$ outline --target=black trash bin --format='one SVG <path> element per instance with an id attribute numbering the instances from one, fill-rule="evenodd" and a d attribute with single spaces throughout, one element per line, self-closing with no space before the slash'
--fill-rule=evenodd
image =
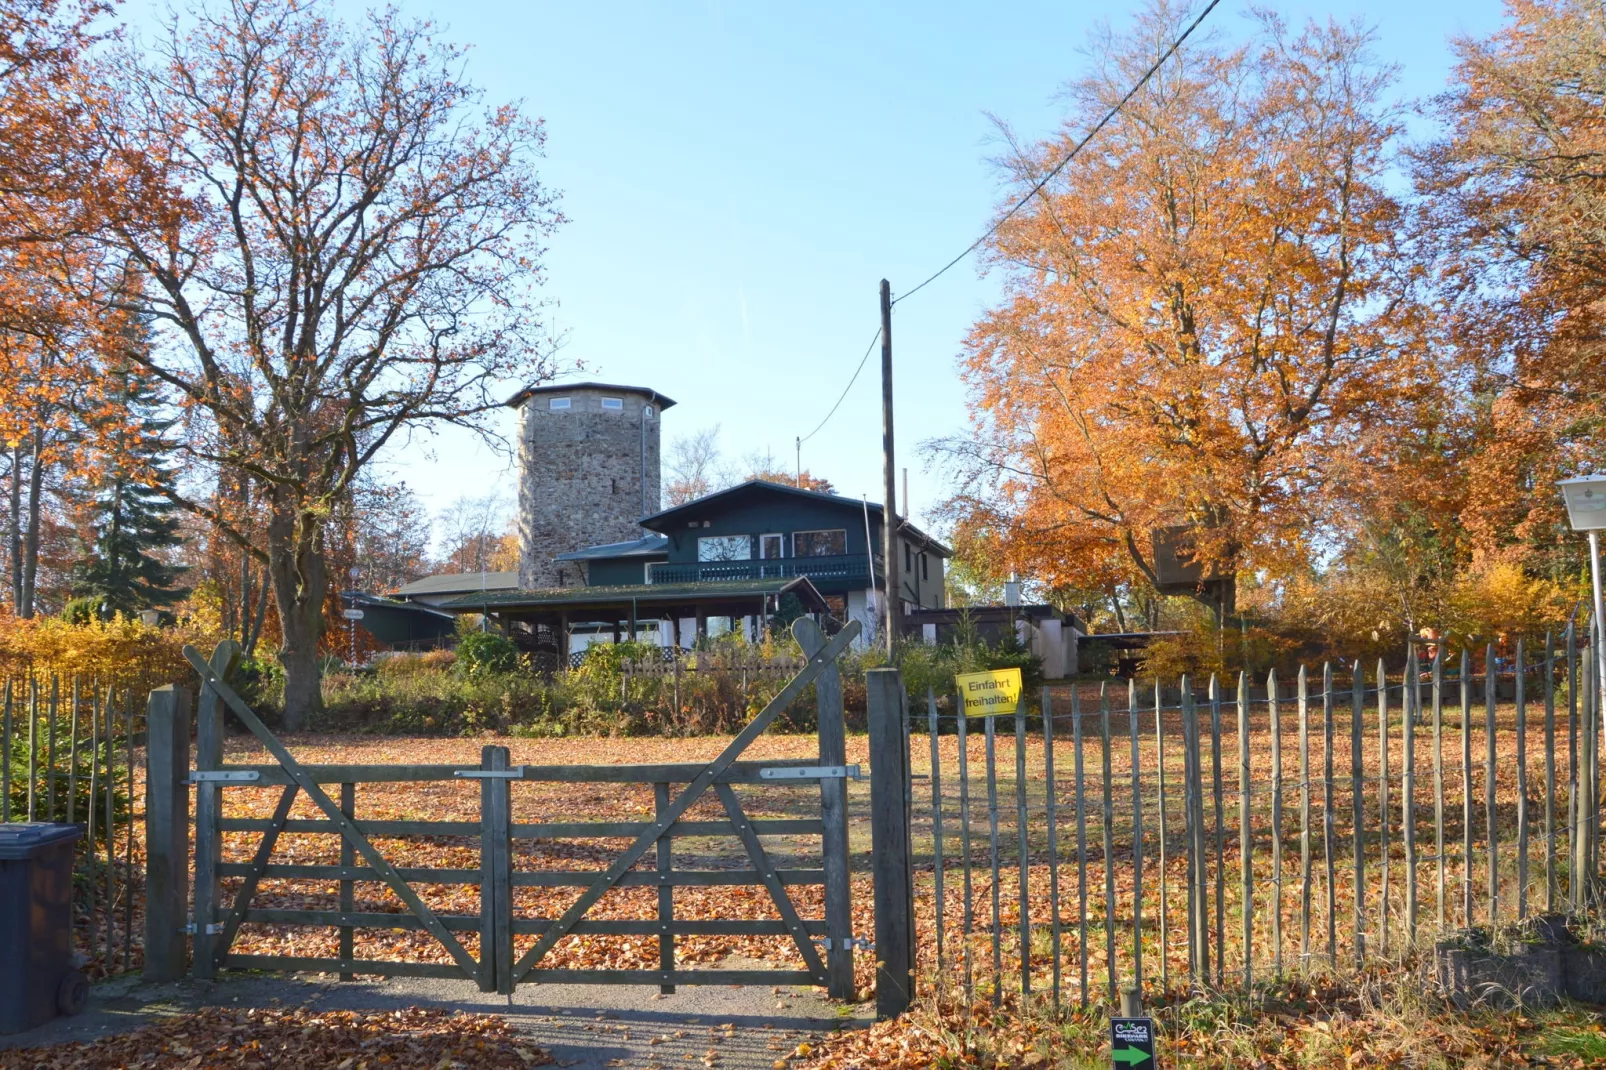
<path id="1" fill-rule="evenodd" d="M 72 824 L 30 822 L 0 824 L 0 1034 L 20 1033 L 46 1023 L 58 1015 L 79 1013 L 87 1002 L 88 981 L 75 964 L 72 952 L 72 890 L 74 847 L 83 830 Z"/>

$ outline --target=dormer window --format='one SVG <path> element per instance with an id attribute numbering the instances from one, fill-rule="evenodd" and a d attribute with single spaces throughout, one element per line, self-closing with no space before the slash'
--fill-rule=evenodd
<path id="1" fill-rule="evenodd" d="M 568 410 L 571 408 L 571 398 L 567 397 L 554 397 L 549 399 L 549 411 Z"/>
<path id="2" fill-rule="evenodd" d="M 623 407 L 623 399 L 615 397 L 603 397 L 601 400 L 601 406 L 604 411 L 622 411 Z"/>

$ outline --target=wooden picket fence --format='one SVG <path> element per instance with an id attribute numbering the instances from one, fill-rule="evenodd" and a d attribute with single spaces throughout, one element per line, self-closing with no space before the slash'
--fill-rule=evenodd
<path id="1" fill-rule="evenodd" d="M 145 681 L 106 681 L 32 674 L 0 681 L 0 822 L 49 821 L 82 824 L 85 833 L 76 846 L 74 893 L 75 947 L 88 959 L 84 968 L 96 976 L 128 970 L 135 966 L 140 944 L 138 914 L 143 898 L 143 850 L 136 835 L 143 763 L 134 756 L 145 727 Z"/>
<path id="2" fill-rule="evenodd" d="M 1547 633 L 1538 652 L 1520 640 L 1506 665 L 1494 651 L 1437 653 L 1424 665 L 1414 647 L 1392 676 L 1384 664 L 1300 669 L 1291 687 L 1271 672 L 1261 689 L 1241 674 L 1230 691 L 1220 681 L 1120 682 L 1074 689 L 1044 688 L 1039 709 L 1004 718 L 966 719 L 930 694 L 925 717 L 912 712 L 912 761 L 929 761 L 929 790 L 914 790 L 917 863 L 925 863 L 919 912 L 934 921 L 925 966 L 937 980 L 1000 1001 L 1015 992 L 1087 1001 L 1132 985 L 1208 989 L 1298 974 L 1337 974 L 1376 960 L 1405 959 L 1451 929 L 1593 908 L 1600 893 L 1599 691 L 1591 645 L 1570 626 L 1558 641 Z M 998 754 L 998 735 L 1014 733 L 1013 776 Z"/>

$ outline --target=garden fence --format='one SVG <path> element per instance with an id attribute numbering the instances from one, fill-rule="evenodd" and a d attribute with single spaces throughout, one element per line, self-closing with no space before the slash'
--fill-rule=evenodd
<path id="1" fill-rule="evenodd" d="M 146 682 L 90 680 L 76 676 L 31 673 L 0 680 L 0 822 L 49 821 L 81 824 L 85 832 L 76 849 L 74 892 L 75 947 L 86 957 L 85 970 L 100 975 L 130 969 L 136 962 L 140 922 L 135 919 L 143 898 L 143 852 L 135 828 L 142 764 L 134 754 L 144 734 Z"/>
<path id="2" fill-rule="evenodd" d="M 1494 651 L 1409 650 L 1402 666 L 1325 666 L 1292 679 L 1180 680 L 1174 688 L 1140 681 L 1042 690 L 1040 710 L 989 719 L 958 717 L 930 694 L 924 714 L 911 707 L 911 761 L 929 764 L 929 784 L 915 786 L 913 821 L 925 898 L 935 906 L 926 965 L 936 978 L 998 1001 L 1015 992 L 1087 1001 L 1133 984 L 1203 988 L 1360 968 L 1375 960 L 1398 959 L 1451 930 L 1592 907 L 1599 893 L 1600 808 L 1598 683 L 1590 644 L 1570 626 L 1558 641 L 1548 633 L 1538 647 L 1519 641 L 1508 663 Z"/>

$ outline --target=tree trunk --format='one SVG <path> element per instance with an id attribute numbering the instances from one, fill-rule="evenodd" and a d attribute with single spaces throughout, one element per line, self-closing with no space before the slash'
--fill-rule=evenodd
<path id="1" fill-rule="evenodd" d="M 9 508 L 7 522 L 7 542 L 9 577 L 13 613 L 19 616 L 22 602 L 22 541 L 21 537 L 22 481 L 22 464 L 23 452 L 20 444 L 13 448 L 9 493 Z"/>
<path id="2" fill-rule="evenodd" d="M 23 534 L 21 590 L 16 605 L 16 615 L 21 618 L 32 618 L 35 614 L 35 599 L 43 490 L 43 469 L 42 456 L 44 441 L 44 430 L 36 430 L 34 434 L 29 483 L 29 497 L 27 505 L 27 523 Z"/>
<path id="3" fill-rule="evenodd" d="M 285 673 L 284 704 L 284 726 L 291 731 L 303 729 L 322 708 L 318 652 L 323 626 L 323 606 L 327 585 L 326 564 L 316 518 L 296 518 L 288 508 L 276 508 L 268 526 L 269 571 L 282 634 L 279 658 Z"/>

